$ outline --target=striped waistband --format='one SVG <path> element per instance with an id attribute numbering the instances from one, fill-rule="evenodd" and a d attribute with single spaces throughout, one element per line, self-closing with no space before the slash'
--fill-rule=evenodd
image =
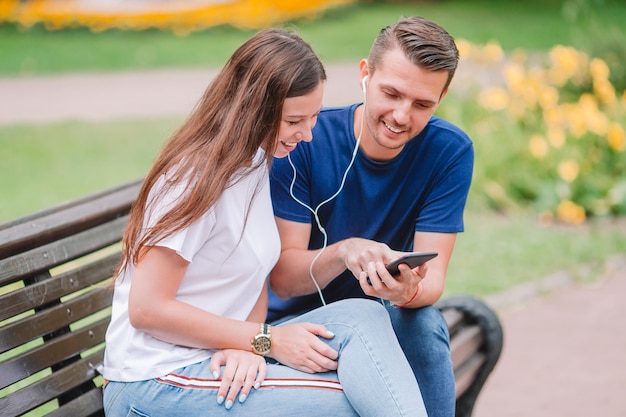
<path id="1" fill-rule="evenodd" d="M 319 389 L 325 389 L 337 391 L 343 391 L 340 382 L 332 380 L 309 378 L 266 378 L 261 384 L 259 389 L 270 388 L 296 388 Z M 221 383 L 221 379 L 194 378 L 188 376 L 171 373 L 162 377 L 156 378 L 156 381 L 173 385 L 183 388 L 192 389 L 218 389 Z"/>

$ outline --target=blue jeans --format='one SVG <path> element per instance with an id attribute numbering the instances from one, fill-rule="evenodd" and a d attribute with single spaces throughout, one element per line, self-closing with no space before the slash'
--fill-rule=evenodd
<path id="1" fill-rule="evenodd" d="M 385 309 L 378 302 L 361 299 L 351 299 L 337 302 L 301 315 L 284 323 L 309 322 L 323 324 L 336 335 L 332 340 L 322 339 L 339 352 L 337 372 L 310 374 L 298 371 L 280 364 L 270 363 L 265 381 L 258 390 L 253 390 L 244 403 L 237 403 L 229 410 L 217 403 L 217 383 L 209 371 L 208 360 L 179 369 L 162 378 L 129 383 L 109 382 L 104 389 L 105 414 L 109 417 L 144 416 L 179 416 L 222 415 L 257 416 L 261 413 L 276 416 L 304 415 L 309 416 L 427 416 L 416 380 L 398 342 Z M 186 384 L 192 377 L 194 382 Z"/>
<path id="2" fill-rule="evenodd" d="M 417 309 L 399 309 L 386 305 L 397 337 L 417 379 L 429 417 L 453 417 L 455 413 L 455 382 L 450 353 L 449 336 L 448 328 L 442 314 L 437 308 L 430 306 Z"/>

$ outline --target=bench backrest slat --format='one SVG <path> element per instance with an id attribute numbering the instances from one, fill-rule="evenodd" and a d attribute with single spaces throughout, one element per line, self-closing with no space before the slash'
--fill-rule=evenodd
<path id="1" fill-rule="evenodd" d="M 97 259 L 60 274 L 21 288 L 0 296 L 0 321 L 17 315 L 32 309 L 37 308 L 75 292 L 97 284 L 106 279 L 111 277 L 114 270 L 120 259 L 120 252 L 115 252 L 102 258 Z M 0 346 L 3 343 L 0 337 Z"/>
<path id="2" fill-rule="evenodd" d="M 50 413 L 45 416 L 49 417 L 82 417 L 89 416 L 91 417 L 100 416 L 104 417 L 102 392 L 100 388 L 94 386 L 94 388 L 85 393 L 81 396 L 71 401 Z"/>
<path id="3" fill-rule="evenodd" d="M 0 370 L 1 380 L 0 389 L 4 388 L 49 367 L 53 368 L 65 366 L 68 359 L 76 356 L 86 350 L 102 344 L 108 323 L 110 319 L 107 317 L 90 324 L 86 327 L 52 339 L 0 364 Z"/>
<path id="4" fill-rule="evenodd" d="M 124 216 L 104 224 L 68 237 L 32 249 L 5 259 L 0 259 L 0 286 L 28 277 L 41 271 L 50 269 L 111 245 L 119 241 L 128 219 Z"/>
<path id="5" fill-rule="evenodd" d="M 112 220 L 127 213 L 136 197 L 140 188 L 141 180 L 137 180 L 132 182 L 78 199 L 7 222 L 0 225 L 0 259 L 52 242 L 90 228 L 105 221 Z"/>
<path id="6" fill-rule="evenodd" d="M 14 348 L 37 338 L 50 334 L 92 314 L 110 307 L 112 298 L 112 291 L 104 288 L 90 290 L 84 294 L 72 299 L 23 318 L 0 328 L 0 353 Z"/>

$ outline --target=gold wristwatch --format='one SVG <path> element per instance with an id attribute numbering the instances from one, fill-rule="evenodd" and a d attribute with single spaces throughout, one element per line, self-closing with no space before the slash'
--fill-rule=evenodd
<path id="1" fill-rule="evenodd" d="M 265 323 L 261 323 L 260 328 L 260 333 L 255 336 L 251 341 L 251 345 L 252 351 L 256 354 L 263 356 L 267 355 L 270 352 L 271 346 L 270 325 Z"/>

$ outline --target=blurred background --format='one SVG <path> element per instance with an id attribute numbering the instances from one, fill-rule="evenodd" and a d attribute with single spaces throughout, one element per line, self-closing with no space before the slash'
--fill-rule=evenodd
<path id="1" fill-rule="evenodd" d="M 622 0 L 426 0 L 422 1 L 294 0 L 0 0 L 0 223 L 144 176 L 162 144 L 185 117 L 210 80 L 236 48 L 260 28 L 271 26 L 289 27 L 300 33 L 318 53 L 329 71 L 324 104 L 333 105 L 361 101 L 357 68 L 379 30 L 404 15 L 421 15 L 439 23 L 455 37 L 462 55 L 459 69 L 438 114 L 463 128 L 473 138 L 477 160 L 465 218 L 465 232 L 459 235 L 448 273 L 445 295 L 469 294 L 484 298 L 499 311 L 505 327 L 505 351 L 479 400 L 475 416 L 552 416 L 625 415 L 626 405 L 622 396 L 625 342 L 620 333 L 626 268 L 626 2 Z"/>
<path id="2" fill-rule="evenodd" d="M 143 176 L 164 141 L 194 104 L 155 115 L 139 112 L 153 106 L 171 104 L 192 78 L 195 98 L 238 45 L 258 29 L 269 26 L 292 27 L 311 43 L 329 69 L 328 95 L 336 105 L 360 100 L 357 75 L 359 59 L 366 57 L 377 31 L 404 15 L 421 15 L 440 23 L 456 38 L 462 57 L 459 71 L 438 113 L 466 130 L 475 142 L 476 164 L 466 217 L 466 232 L 460 235 L 450 270 L 446 294 L 467 293 L 486 296 L 565 270 L 574 280 L 593 281 L 611 256 L 624 254 L 626 243 L 626 66 L 626 2 L 615 0 L 493 0 L 367 1 L 345 0 L 272 1 L 266 0 L 134 0 L 5 0 L 0 3 L 0 115 L 21 107 L 33 117 L 0 122 L 0 222 Z M 133 107 L 129 115 L 90 120 L 79 117 L 37 117 L 60 109 L 76 95 L 89 91 L 89 106 L 103 105 L 107 99 L 114 108 Z M 104 79 L 123 90 L 109 95 L 94 89 L 106 87 Z M 129 95 L 139 86 L 149 105 Z M 50 93 L 44 86 L 54 82 L 63 87 Z"/>

